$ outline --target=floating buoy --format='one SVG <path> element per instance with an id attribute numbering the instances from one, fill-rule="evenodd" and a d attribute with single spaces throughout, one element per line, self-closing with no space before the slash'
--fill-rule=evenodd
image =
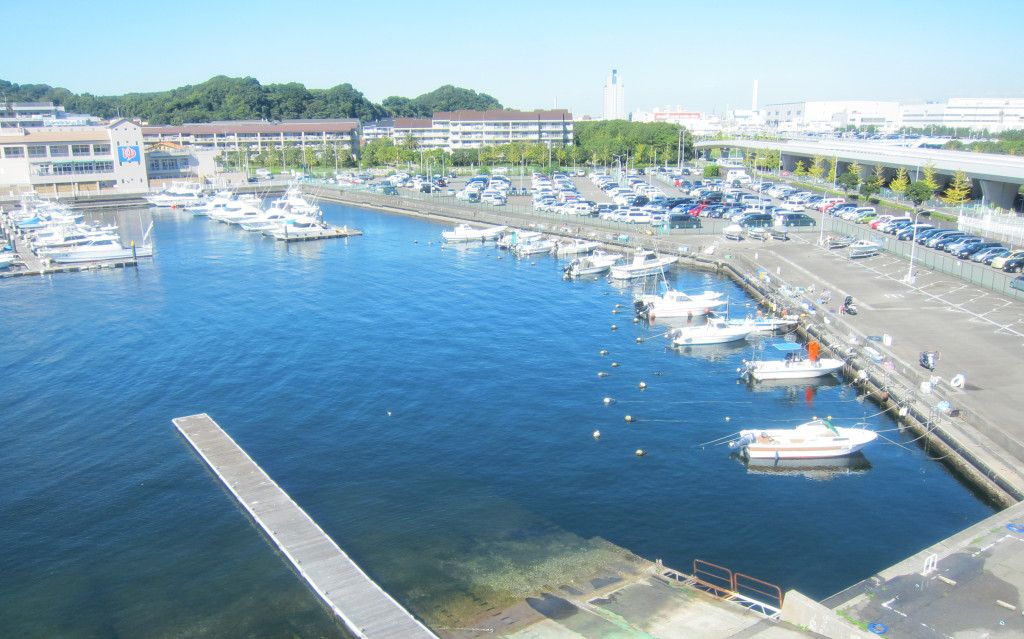
<path id="1" fill-rule="evenodd" d="M 636 317 L 634 317 L 632 321 L 633 321 L 634 324 L 638 324 L 640 321 L 640 319 Z"/>
<path id="2" fill-rule="evenodd" d="M 596 375 L 600 378 L 605 377 L 609 374 L 608 373 L 603 371 L 599 371 Z"/>
<path id="3" fill-rule="evenodd" d="M 614 401 L 614 399 L 610 397 L 604 397 L 603 400 L 603 404 L 607 406 L 608 405 L 612 404 Z"/>
<path id="4" fill-rule="evenodd" d="M 618 309 L 622 307 L 622 305 L 618 303 L 616 303 L 614 307 L 614 308 Z"/>
<path id="5" fill-rule="evenodd" d="M 610 366 L 614 368 L 619 366 L 619 363 L 617 362 L 612 362 Z"/>
<path id="6" fill-rule="evenodd" d="M 387 413 L 386 413 L 388 417 L 392 416 L 392 412 L 391 411 L 387 411 Z"/>
<path id="7" fill-rule="evenodd" d="M 643 457 L 647 455 L 646 451 L 642 449 L 637 449 L 635 452 L 635 456 L 639 457 Z"/>
<path id="8" fill-rule="evenodd" d="M 725 421 L 727 422 L 731 421 L 731 417 L 729 416 L 725 416 Z"/>
<path id="9" fill-rule="evenodd" d="M 595 430 L 592 435 L 594 439 L 600 439 L 601 435 L 601 434 L 600 430 Z"/>
<path id="10" fill-rule="evenodd" d="M 631 423 L 635 421 L 634 417 L 630 415 L 626 415 L 623 420 L 628 423 Z"/>
<path id="11" fill-rule="evenodd" d="M 619 310 L 618 309 L 614 309 L 610 312 L 612 312 L 612 314 L 618 314 L 619 312 Z"/>
<path id="12" fill-rule="evenodd" d="M 637 344 L 643 343 L 643 341 L 644 341 L 642 337 L 636 337 L 636 340 L 635 340 Z"/>
<path id="13" fill-rule="evenodd" d="M 959 389 L 963 389 L 965 385 L 965 376 L 962 374 L 956 374 L 950 381 L 950 385 L 954 388 Z"/>
<path id="14" fill-rule="evenodd" d="M 614 331 L 618 329 L 617 325 L 613 324 L 611 326 L 611 330 Z"/>
<path id="15" fill-rule="evenodd" d="M 608 353 L 608 351 L 603 349 L 599 351 L 599 355 L 602 356 L 606 356 Z"/>
<path id="16" fill-rule="evenodd" d="M 643 390 L 647 388 L 647 386 L 646 382 L 642 381 L 638 384 L 639 389 Z"/>

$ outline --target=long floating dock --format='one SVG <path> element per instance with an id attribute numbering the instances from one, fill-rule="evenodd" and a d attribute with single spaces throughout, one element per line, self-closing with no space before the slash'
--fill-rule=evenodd
<path id="1" fill-rule="evenodd" d="M 288 559 L 310 586 L 337 615 L 348 630 L 358 637 L 368 639 L 397 639 L 438 638 L 434 634 L 363 572 L 339 547 L 250 457 L 219 425 L 205 413 L 172 419 L 177 429 Z"/>

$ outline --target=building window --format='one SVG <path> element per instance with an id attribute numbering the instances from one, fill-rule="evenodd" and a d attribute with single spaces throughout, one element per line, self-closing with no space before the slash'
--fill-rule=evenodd
<path id="1" fill-rule="evenodd" d="M 90 156 L 90 145 L 86 144 L 81 145 L 72 145 L 72 155 L 77 157 L 86 156 Z"/>
<path id="2" fill-rule="evenodd" d="M 8 146 L 3 148 L 3 154 L 5 158 L 17 158 L 24 157 L 24 148 L 20 146 Z"/>
<path id="3" fill-rule="evenodd" d="M 47 153 L 46 146 L 42 145 L 32 145 L 28 147 L 28 157 L 46 157 Z"/>
<path id="4" fill-rule="evenodd" d="M 64 157 L 68 156 L 69 152 L 67 145 L 51 145 L 49 148 L 50 157 Z"/>
<path id="5" fill-rule="evenodd" d="M 92 147 L 92 151 L 94 155 L 106 155 L 110 154 L 110 144 L 94 144 Z"/>

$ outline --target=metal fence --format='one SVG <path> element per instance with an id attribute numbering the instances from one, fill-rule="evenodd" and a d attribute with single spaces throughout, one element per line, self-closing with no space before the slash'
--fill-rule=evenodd
<path id="1" fill-rule="evenodd" d="M 985 208 L 977 208 L 972 210 L 965 209 L 963 213 L 958 217 L 958 228 L 963 231 L 986 236 L 990 238 L 1008 243 L 1012 246 L 1024 246 L 1024 216 L 1011 213 L 1004 213 Z"/>

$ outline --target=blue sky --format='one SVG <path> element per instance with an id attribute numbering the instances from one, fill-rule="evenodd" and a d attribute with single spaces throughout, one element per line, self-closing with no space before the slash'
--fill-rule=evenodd
<path id="1" fill-rule="evenodd" d="M 749 107 L 753 79 L 760 80 L 760 104 L 807 99 L 871 99 L 908 101 L 954 97 L 1024 97 L 1024 75 L 1018 67 L 1024 48 L 1024 3 L 1019 0 L 960 2 L 933 0 L 814 2 L 617 1 L 407 2 L 195 1 L 128 3 L 50 1 L 41 5 L 24 1 L 4 7 L 5 39 L 0 61 L 0 78 L 19 83 L 43 83 L 101 94 L 159 90 L 202 81 L 214 75 L 252 76 L 264 83 L 297 81 L 316 89 L 348 82 L 376 102 L 390 95 L 414 96 L 447 83 L 489 93 L 507 106 L 525 108 L 563 106 L 579 114 L 600 114 L 602 85 L 611 67 L 618 68 L 625 84 L 627 110 L 680 104 L 687 108 L 721 112 L 730 107 Z"/>

